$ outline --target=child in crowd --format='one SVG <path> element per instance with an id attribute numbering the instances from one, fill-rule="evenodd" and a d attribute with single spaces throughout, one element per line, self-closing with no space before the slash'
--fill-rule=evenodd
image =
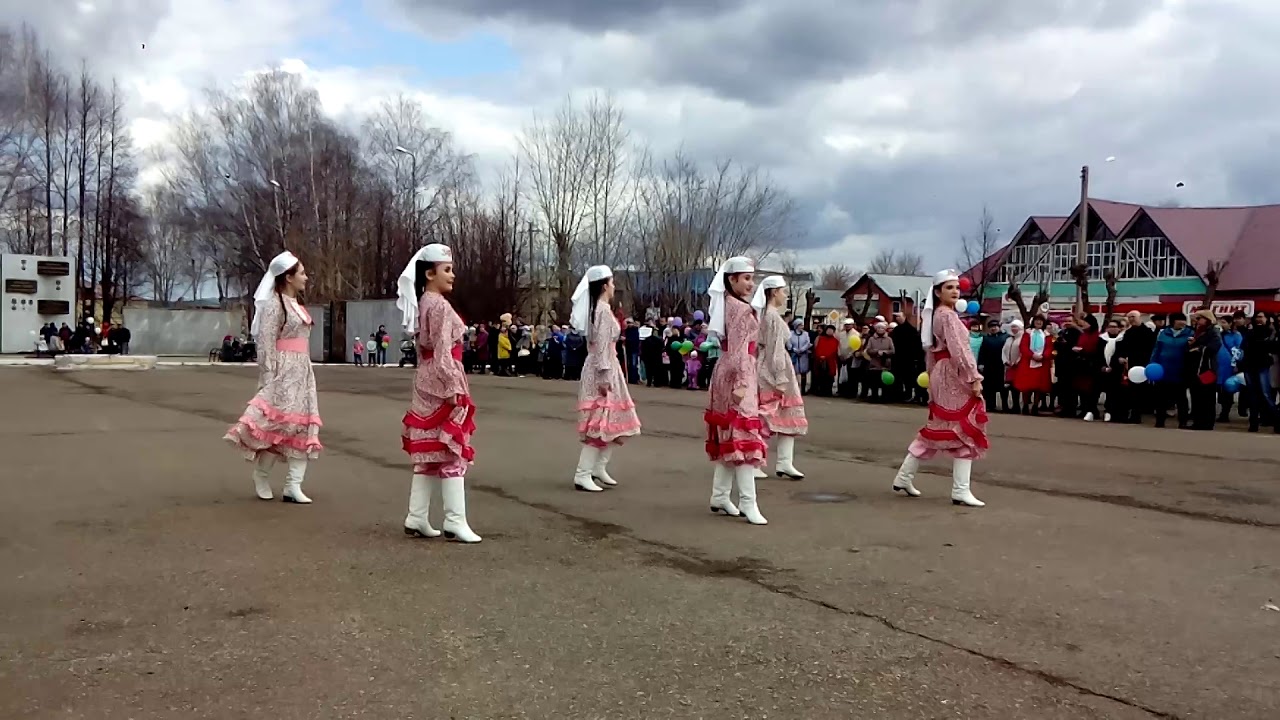
<path id="1" fill-rule="evenodd" d="M 373 368 L 376 364 L 377 350 L 377 342 L 374 338 L 370 338 L 366 344 L 366 348 L 368 356 L 368 366 Z"/>
<path id="2" fill-rule="evenodd" d="M 685 362 L 686 370 L 686 375 L 688 379 L 687 388 L 690 390 L 698 390 L 701 365 L 697 350 L 687 353 Z"/>
<path id="3" fill-rule="evenodd" d="M 365 347 L 360 338 L 356 336 L 353 347 L 353 363 L 358 366 L 363 366 L 363 356 Z"/>

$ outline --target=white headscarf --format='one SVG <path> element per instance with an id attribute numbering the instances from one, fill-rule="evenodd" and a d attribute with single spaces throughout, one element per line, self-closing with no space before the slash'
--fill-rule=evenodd
<path id="1" fill-rule="evenodd" d="M 591 318 L 591 313 L 589 287 L 591 283 L 609 278 L 613 276 L 612 270 L 606 265 L 597 265 L 588 268 L 582 277 L 572 296 L 572 306 L 570 319 L 571 325 L 582 332 L 586 332 Z"/>
<path id="2" fill-rule="evenodd" d="M 758 285 L 751 301 L 751 305 L 756 311 L 758 315 L 762 314 L 767 304 L 766 294 L 766 290 L 784 287 L 786 283 L 782 276 L 771 275 L 764 278 Z"/>
<path id="3" fill-rule="evenodd" d="M 751 259 L 741 256 L 737 256 L 729 259 L 721 266 L 711 283 L 708 290 L 710 301 L 708 331 L 721 337 L 725 337 L 725 308 L 726 276 L 741 273 L 754 272 L 754 265 Z"/>
<path id="4" fill-rule="evenodd" d="M 299 260 L 295 255 L 288 251 L 284 251 L 273 258 L 270 262 L 268 268 L 254 294 L 255 313 L 250 329 L 251 335 L 256 336 L 260 329 L 260 320 L 264 305 L 271 300 L 274 290 L 275 278 L 283 274 L 298 264 Z"/>
<path id="5" fill-rule="evenodd" d="M 397 308 L 402 312 L 402 326 L 407 334 L 414 335 L 417 329 L 419 299 L 415 287 L 417 262 L 437 263 L 442 262 L 451 263 L 453 260 L 450 248 L 443 244 L 435 243 L 424 246 L 411 258 L 397 280 Z"/>
<path id="6" fill-rule="evenodd" d="M 952 268 L 938 272 L 933 276 L 931 289 L 926 300 L 922 316 L 921 335 L 922 347 L 927 350 L 932 350 L 935 340 L 933 334 L 933 318 L 935 303 L 934 299 L 937 288 L 944 283 L 959 280 L 959 273 Z"/>

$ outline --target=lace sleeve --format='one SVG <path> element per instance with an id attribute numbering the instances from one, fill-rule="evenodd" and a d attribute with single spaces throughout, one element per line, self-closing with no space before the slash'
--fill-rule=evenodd
<path id="1" fill-rule="evenodd" d="M 461 324 L 448 301 L 439 295 L 428 293 L 421 304 L 419 343 L 431 352 L 431 358 L 427 363 L 431 381 L 428 386 L 436 389 L 446 401 L 452 402 L 460 395 L 468 395 L 463 366 L 453 356 L 454 348 L 461 336 L 462 329 Z"/>
<path id="2" fill-rule="evenodd" d="M 946 312 L 935 315 L 935 322 L 942 320 L 940 330 L 945 344 L 953 359 L 959 367 L 959 374 L 962 381 L 970 384 L 983 378 L 978 371 L 976 361 L 969 343 L 969 334 L 963 323 L 954 312 Z"/>
<path id="3" fill-rule="evenodd" d="M 611 359 L 615 354 L 616 334 L 614 322 L 607 304 L 598 304 L 591 322 L 589 344 L 589 351 L 594 360 L 595 386 L 599 387 L 609 387 L 609 376 L 612 365 Z"/>
<path id="4" fill-rule="evenodd" d="M 279 359 L 276 344 L 284 323 L 284 315 L 280 296 L 277 295 L 260 306 L 259 329 L 255 338 L 259 368 L 259 387 L 265 386 L 274 377 Z"/>

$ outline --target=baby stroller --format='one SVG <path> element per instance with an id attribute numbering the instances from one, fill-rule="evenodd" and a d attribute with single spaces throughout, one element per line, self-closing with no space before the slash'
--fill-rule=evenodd
<path id="1" fill-rule="evenodd" d="M 404 368 L 406 364 L 416 368 L 417 362 L 417 358 L 415 344 L 412 339 L 406 339 L 401 342 L 399 346 L 402 353 L 402 356 L 399 362 L 399 367 Z"/>

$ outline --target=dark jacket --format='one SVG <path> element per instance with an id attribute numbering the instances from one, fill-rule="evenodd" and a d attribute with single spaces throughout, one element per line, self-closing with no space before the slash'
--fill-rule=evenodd
<path id="1" fill-rule="evenodd" d="M 1185 370 L 1189 381 L 1198 382 L 1197 378 L 1201 373 L 1214 372 L 1214 382 L 1216 382 L 1219 363 L 1219 354 L 1223 343 L 1220 329 L 1215 325 L 1197 337 L 1193 332 L 1187 355 L 1188 360 Z M 1226 367 L 1222 371 L 1230 373 L 1230 367 Z"/>
<path id="2" fill-rule="evenodd" d="M 984 375 L 994 379 L 1003 378 L 1004 367 L 1003 356 L 1003 348 L 1009 337 L 1006 333 L 1001 332 L 993 335 L 987 334 L 983 336 L 976 360 Z"/>
<path id="3" fill-rule="evenodd" d="M 1136 327 L 1129 327 L 1124 330 L 1124 336 L 1120 343 L 1120 352 L 1128 362 L 1130 367 L 1137 367 L 1144 366 L 1150 361 L 1156 342 L 1156 331 L 1145 325 L 1140 325 Z"/>
<path id="4" fill-rule="evenodd" d="M 1268 370 L 1273 363 L 1272 353 L 1276 351 L 1277 344 L 1275 335 L 1272 328 L 1268 326 L 1252 326 L 1244 330 L 1241 348 L 1242 356 L 1239 369 L 1243 372 L 1263 372 Z"/>

